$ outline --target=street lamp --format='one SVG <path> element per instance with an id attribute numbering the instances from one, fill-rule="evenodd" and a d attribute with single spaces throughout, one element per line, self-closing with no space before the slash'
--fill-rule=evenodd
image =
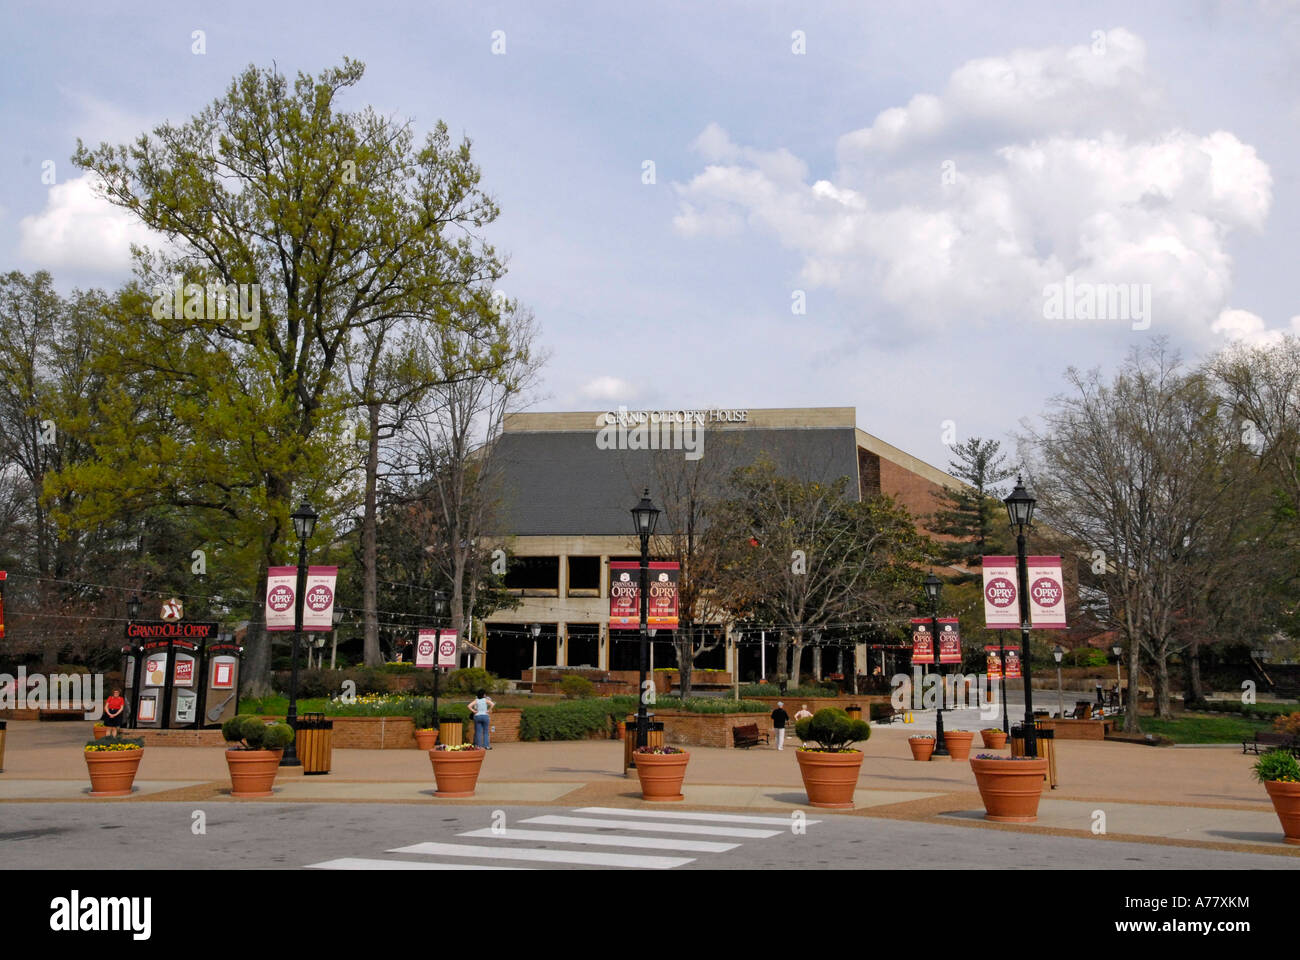
<path id="1" fill-rule="evenodd" d="M 305 498 L 290 517 L 299 541 L 299 555 L 297 569 L 297 587 L 295 599 L 295 619 L 291 653 L 290 697 L 286 721 L 295 734 L 285 750 L 280 766 L 300 766 L 301 762 L 296 754 L 298 655 L 299 641 L 302 633 L 307 567 L 306 548 L 319 516 Z"/>
<path id="2" fill-rule="evenodd" d="M 534 687 L 537 681 L 537 646 L 538 638 L 541 632 L 541 625 L 537 623 L 530 624 L 529 631 L 533 639 L 533 664 L 532 679 Z"/>
<path id="3" fill-rule="evenodd" d="M 631 511 L 635 530 L 640 542 L 639 591 L 640 609 L 639 627 L 640 637 L 640 693 L 638 699 L 637 726 L 637 748 L 644 747 L 648 741 L 648 724 L 645 698 L 647 675 L 649 664 L 648 607 L 648 589 L 649 541 L 654 532 L 660 512 L 649 499 L 649 490 L 645 488 L 642 499 Z"/>
<path id="4" fill-rule="evenodd" d="M 1065 652 L 1059 643 L 1053 648 L 1053 656 L 1057 665 L 1058 679 L 1058 719 L 1064 716 L 1061 664 Z"/>
<path id="5" fill-rule="evenodd" d="M 1112 652 L 1116 658 L 1117 678 L 1116 695 L 1119 696 L 1122 685 L 1121 669 L 1122 655 L 1123 648 L 1117 641 L 1112 647 Z"/>
<path id="6" fill-rule="evenodd" d="M 134 656 L 134 665 L 131 695 L 137 702 L 130 707 L 130 729 L 137 729 L 136 709 L 139 703 L 142 666 L 144 648 L 142 640 L 131 644 L 130 648 Z M 133 593 L 127 604 L 129 621 L 135 621 L 139 619 L 141 608 L 141 602 L 137 594 Z"/>
<path id="7" fill-rule="evenodd" d="M 1017 534 L 1018 590 L 1021 636 L 1021 656 L 1025 696 L 1024 740 L 1026 757 L 1037 758 L 1037 741 L 1033 715 L 1030 649 L 1030 622 L 1025 529 L 1031 526 L 1036 500 L 1024 486 L 1022 479 L 1018 476 L 1016 485 L 1011 494 L 1003 500 L 1007 510 L 1011 528 Z"/>
<path id="8" fill-rule="evenodd" d="M 923 589 L 930 604 L 931 644 L 935 665 L 939 668 L 939 647 L 937 621 L 938 606 L 943 583 L 931 572 L 923 582 Z M 941 669 L 939 673 L 941 692 L 941 704 L 936 713 L 936 723 L 935 744 L 932 756 L 948 756 L 944 741 L 943 712 L 946 707 L 946 686 Z"/>

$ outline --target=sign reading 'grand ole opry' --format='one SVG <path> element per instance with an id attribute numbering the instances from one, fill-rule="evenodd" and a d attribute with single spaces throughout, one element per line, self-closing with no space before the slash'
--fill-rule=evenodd
<path id="1" fill-rule="evenodd" d="M 748 409 L 706 409 L 652 410 L 630 411 L 623 406 L 617 410 L 604 413 L 604 424 L 632 425 L 642 423 L 691 423 L 695 424 L 718 423 L 748 423 Z"/>

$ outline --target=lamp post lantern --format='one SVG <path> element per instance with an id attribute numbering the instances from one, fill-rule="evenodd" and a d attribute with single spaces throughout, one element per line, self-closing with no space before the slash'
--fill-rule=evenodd
<path id="1" fill-rule="evenodd" d="M 1057 666 L 1058 680 L 1058 718 L 1064 716 L 1062 679 L 1061 666 L 1065 651 L 1058 643 L 1053 650 L 1053 656 Z"/>
<path id="2" fill-rule="evenodd" d="M 943 583 L 931 572 L 923 582 L 923 588 L 930 605 L 931 643 L 936 669 L 941 667 L 937 623 L 937 613 Z M 943 712 L 946 708 L 946 686 L 941 668 L 938 675 L 941 691 L 941 704 L 936 712 L 936 723 L 935 744 L 932 756 L 949 756 L 944 742 Z"/>
<path id="3" fill-rule="evenodd" d="M 1012 529 L 1017 534 L 1018 590 L 1021 636 L 1021 662 L 1025 701 L 1024 731 L 1025 757 L 1037 758 L 1037 741 L 1033 715 L 1030 649 L 1030 621 L 1025 530 L 1031 526 L 1036 500 L 1024 485 L 1020 476 L 1012 493 L 1004 500 Z"/>
<path id="4" fill-rule="evenodd" d="M 533 662 L 532 681 L 535 688 L 537 680 L 537 648 L 538 638 L 541 632 L 541 625 L 538 623 L 534 623 L 529 626 L 529 631 L 533 639 Z"/>
<path id="5" fill-rule="evenodd" d="M 640 542 L 639 590 L 640 680 L 637 719 L 637 747 L 645 747 L 648 741 L 648 724 L 646 708 L 646 685 L 649 662 L 648 609 L 648 581 L 649 541 L 654 532 L 660 511 L 652 504 L 647 487 L 640 501 L 631 511 L 637 536 Z"/>
<path id="6" fill-rule="evenodd" d="M 281 766 L 300 766 L 301 762 L 296 753 L 298 657 L 298 649 L 303 627 L 304 598 L 307 573 L 307 545 L 319 516 L 305 498 L 291 516 L 295 531 L 299 540 L 299 554 L 297 568 L 297 586 L 295 598 L 295 617 L 291 653 L 291 669 L 289 703 L 286 720 L 295 735 L 286 748 L 281 761 Z"/>

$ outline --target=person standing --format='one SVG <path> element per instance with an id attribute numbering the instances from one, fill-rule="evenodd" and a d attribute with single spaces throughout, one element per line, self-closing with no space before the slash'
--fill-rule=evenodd
<path id="1" fill-rule="evenodd" d="M 473 746 L 491 750 L 490 741 L 490 711 L 496 705 L 486 694 L 484 688 L 476 691 L 475 699 L 469 702 L 468 706 L 472 715 L 474 724 L 474 731 Z"/>
<path id="2" fill-rule="evenodd" d="M 124 717 L 126 701 L 121 695 L 120 689 L 115 688 L 109 698 L 105 702 L 105 726 L 120 730 Z"/>
<path id="3" fill-rule="evenodd" d="M 1095 683 L 1096 702 L 1099 707 L 1104 706 L 1103 691 L 1103 683 L 1099 678 Z"/>
<path id="4" fill-rule="evenodd" d="M 782 751 L 785 737 L 785 726 L 789 719 L 787 712 L 783 708 L 783 702 L 779 701 L 776 708 L 771 715 L 776 741 L 778 751 Z"/>

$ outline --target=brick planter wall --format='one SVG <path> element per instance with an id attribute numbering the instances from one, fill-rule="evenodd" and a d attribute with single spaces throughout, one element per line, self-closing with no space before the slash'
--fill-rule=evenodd
<path id="1" fill-rule="evenodd" d="M 808 706 L 809 711 L 815 714 L 818 710 L 828 707 L 842 709 L 851 704 L 862 706 L 862 719 L 868 719 L 870 702 L 890 703 L 890 696 L 875 694 L 874 695 L 846 696 L 835 698 L 807 698 L 801 699 L 789 696 L 783 697 L 748 697 L 744 699 L 767 703 L 774 711 L 778 702 L 783 700 L 792 723 L 794 715 L 805 702 Z"/>
<path id="2" fill-rule="evenodd" d="M 121 735 L 125 737 L 143 739 L 145 747 L 220 747 L 226 745 L 220 729 L 201 730 L 195 729 L 170 730 L 166 729 L 141 729 L 134 730 L 124 729 Z"/>
<path id="3" fill-rule="evenodd" d="M 734 749 L 733 727 L 754 724 L 771 739 L 772 723 L 769 714 L 749 713 L 705 714 L 670 711 L 655 711 L 655 720 L 664 722 L 665 742 L 676 745 L 692 745 Z"/>

